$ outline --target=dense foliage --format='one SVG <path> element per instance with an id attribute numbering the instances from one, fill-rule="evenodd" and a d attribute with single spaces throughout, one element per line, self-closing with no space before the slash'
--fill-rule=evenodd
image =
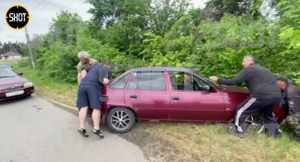
<path id="1" fill-rule="evenodd" d="M 35 36 L 31 43 L 37 66 L 45 75 L 70 82 L 76 82 L 76 71 L 75 67 L 78 62 L 77 53 L 83 49 L 89 52 L 100 62 L 109 58 L 114 65 L 122 65 L 127 68 L 118 68 L 114 75 L 117 75 L 128 68 L 144 66 L 165 66 L 190 67 L 206 76 L 213 75 L 219 75 L 227 77 L 232 77 L 242 68 L 241 63 L 242 57 L 247 54 L 257 55 L 260 64 L 269 68 L 276 74 L 285 74 L 300 83 L 300 69 L 299 65 L 300 59 L 300 7 L 300 0 L 284 0 L 279 2 L 274 0 L 271 7 L 276 8 L 278 14 L 274 20 L 267 19 L 260 14 L 260 10 L 263 0 L 240 1 L 230 0 L 211 0 L 204 9 L 191 8 L 189 0 L 87 0 L 93 7 L 89 12 L 94 16 L 91 20 L 86 22 L 82 21 L 79 15 L 63 12 L 59 13 L 53 20 L 48 34 Z M 26 53 L 26 45 L 22 50 Z"/>

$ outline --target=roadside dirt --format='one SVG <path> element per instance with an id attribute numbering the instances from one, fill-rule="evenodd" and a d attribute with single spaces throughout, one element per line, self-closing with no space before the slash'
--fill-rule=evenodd
<path id="1" fill-rule="evenodd" d="M 159 136 L 156 136 L 150 132 L 144 130 L 145 127 L 151 127 L 151 124 L 156 124 L 154 123 L 138 123 L 131 131 L 125 134 L 121 134 L 120 136 L 135 144 L 140 147 L 143 151 L 148 160 L 152 162 L 197 162 L 202 161 L 195 156 L 190 157 L 181 153 L 179 149 L 178 149 L 173 145 Z"/>

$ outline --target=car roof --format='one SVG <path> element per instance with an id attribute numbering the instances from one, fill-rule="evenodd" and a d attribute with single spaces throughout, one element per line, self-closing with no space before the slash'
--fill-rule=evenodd
<path id="1" fill-rule="evenodd" d="M 195 74 L 203 79 L 207 82 L 211 82 L 208 79 L 201 74 L 196 72 L 191 69 L 186 68 L 170 67 L 140 67 L 142 68 L 138 68 L 132 69 L 126 72 L 126 74 L 131 73 L 129 72 L 145 71 L 170 71 L 183 72 L 188 73 Z"/>
<path id="2" fill-rule="evenodd" d="M 168 67 L 144 67 L 140 68 L 136 68 L 129 71 L 172 71 L 187 72 L 194 73 L 194 71 L 190 69 L 186 68 L 169 67 Z"/>

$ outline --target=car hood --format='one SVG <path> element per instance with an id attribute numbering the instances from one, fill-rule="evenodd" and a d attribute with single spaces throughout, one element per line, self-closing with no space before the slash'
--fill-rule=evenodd
<path id="1" fill-rule="evenodd" d="M 0 78 L 0 88 L 1 88 L 13 85 L 14 86 L 22 85 L 27 82 L 28 82 L 28 80 L 22 77 L 18 76 L 14 77 L 2 78 Z"/>
<path id="2" fill-rule="evenodd" d="M 249 94 L 249 90 L 247 88 L 235 86 L 226 86 L 222 85 L 222 87 L 223 91 L 227 92 L 238 93 L 242 93 Z"/>

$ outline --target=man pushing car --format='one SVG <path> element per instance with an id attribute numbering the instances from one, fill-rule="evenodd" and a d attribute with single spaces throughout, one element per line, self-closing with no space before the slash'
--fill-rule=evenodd
<path id="1" fill-rule="evenodd" d="M 287 122 L 291 127 L 293 131 L 294 135 L 292 138 L 292 140 L 299 141 L 300 143 L 300 87 L 293 85 L 295 84 L 289 83 L 289 81 L 286 77 L 282 76 L 279 76 L 277 79 L 277 83 L 280 88 L 283 92 L 283 96 L 282 94 L 284 100 L 287 100 L 288 115 L 286 119 Z"/>
<path id="2" fill-rule="evenodd" d="M 79 86 L 77 101 L 77 104 L 76 104 L 79 109 L 79 127 L 78 132 L 85 137 L 89 136 L 87 132 L 86 131 L 86 119 L 88 111 L 88 107 L 89 108 L 93 109 L 92 116 L 93 124 L 94 128 L 92 132 L 102 138 L 104 138 L 104 137 L 100 129 L 100 123 L 102 99 L 103 95 L 102 92 L 102 88 L 110 83 L 111 76 L 110 69 L 110 63 L 105 61 L 103 65 L 94 65 L 87 68 L 82 71 L 82 80 Z"/>
<path id="3" fill-rule="evenodd" d="M 260 113 L 263 113 L 265 118 L 266 123 L 271 125 L 276 126 L 275 131 L 273 135 L 276 137 L 280 137 L 282 134 L 278 127 L 279 126 L 275 117 L 274 116 L 273 111 L 278 103 L 280 102 L 281 98 L 281 92 L 276 82 L 276 78 L 275 78 L 270 70 L 261 66 L 256 63 L 256 58 L 251 55 L 246 55 L 243 60 L 242 64 L 244 68 L 237 76 L 232 79 L 221 79 L 215 76 L 211 76 L 209 80 L 216 81 L 220 84 L 229 85 L 233 85 L 240 84 L 245 82 L 250 92 L 250 96 L 239 105 L 237 107 L 234 120 L 235 128 L 234 133 L 241 136 L 245 131 L 242 127 L 247 117 L 253 115 Z"/>

